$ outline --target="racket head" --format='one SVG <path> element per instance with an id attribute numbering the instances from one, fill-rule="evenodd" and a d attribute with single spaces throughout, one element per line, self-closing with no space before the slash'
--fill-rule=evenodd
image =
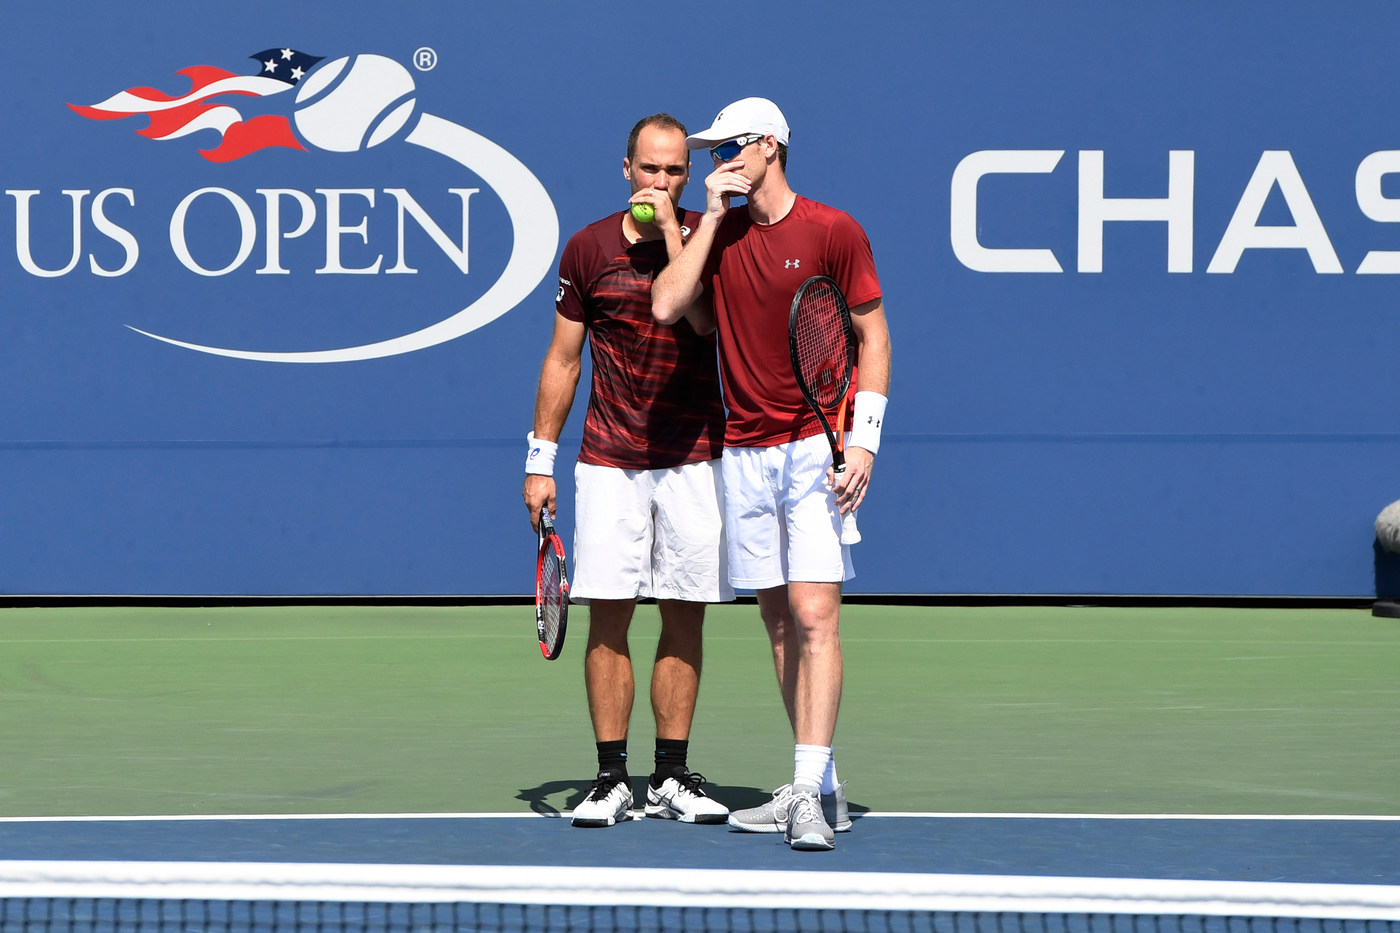
<path id="1" fill-rule="evenodd" d="M 569 587 L 564 550 L 547 511 L 542 511 L 538 528 L 539 543 L 536 572 L 536 627 L 540 650 L 546 660 L 556 660 L 562 651 L 567 627 L 568 601 Z"/>
<path id="2" fill-rule="evenodd" d="M 852 380 L 856 342 L 849 308 L 842 292 L 834 280 L 826 276 L 813 276 L 800 285 L 791 305 L 789 321 L 789 350 L 794 373 L 800 390 L 808 403 L 822 418 L 830 433 L 826 415 L 836 410 L 845 400 Z"/>
<path id="3" fill-rule="evenodd" d="M 839 428 L 834 433 L 830 415 L 836 411 L 843 411 L 851 385 L 856 354 L 856 343 L 849 307 L 837 283 L 828 276 L 812 276 L 800 286 L 791 304 L 789 322 L 789 346 L 791 362 L 799 389 L 821 424 L 831 447 L 835 473 L 842 473 L 845 467 L 842 436 Z"/>

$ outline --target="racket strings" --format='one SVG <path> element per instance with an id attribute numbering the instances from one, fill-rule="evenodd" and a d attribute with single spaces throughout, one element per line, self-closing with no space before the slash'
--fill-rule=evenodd
<path id="1" fill-rule="evenodd" d="M 564 609 L 564 601 L 560 560 L 554 547 L 548 547 L 540 573 L 540 593 L 542 603 L 545 641 L 552 645 L 556 642 Z"/>
<path id="2" fill-rule="evenodd" d="M 835 407 L 846 395 L 849 371 L 848 362 L 848 344 L 840 310 L 839 297 L 828 288 L 813 288 L 804 293 L 793 327 L 793 345 L 797 372 L 815 403 L 824 408 Z"/>

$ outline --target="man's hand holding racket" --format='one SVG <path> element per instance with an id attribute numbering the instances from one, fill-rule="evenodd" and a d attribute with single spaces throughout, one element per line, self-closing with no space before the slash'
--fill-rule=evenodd
<path id="1" fill-rule="evenodd" d="M 546 509 L 552 515 L 557 511 L 556 499 L 557 491 L 555 480 L 552 476 L 536 474 L 527 474 L 524 481 L 523 497 L 529 513 L 532 530 L 538 531 L 541 511 Z"/>
<path id="2" fill-rule="evenodd" d="M 856 446 L 845 447 L 845 471 L 837 475 L 832 467 L 828 471 L 828 482 L 835 492 L 837 505 L 843 515 L 852 513 L 860 507 L 868 490 L 874 463 L 875 455 L 864 448 Z"/>

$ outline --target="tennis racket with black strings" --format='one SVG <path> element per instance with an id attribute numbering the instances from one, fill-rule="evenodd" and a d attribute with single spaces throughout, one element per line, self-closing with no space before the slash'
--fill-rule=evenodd
<path id="1" fill-rule="evenodd" d="M 825 276 L 812 276 L 801 285 L 792 302 L 789 321 L 789 346 L 792 365 L 801 392 L 821 423 L 832 449 L 834 475 L 839 478 L 845 471 L 845 422 L 854 388 L 852 379 L 856 354 L 856 341 L 848 305 L 836 282 Z M 842 515 L 841 544 L 857 544 L 862 539 L 856 524 L 855 512 Z"/>
<path id="2" fill-rule="evenodd" d="M 540 649 L 546 660 L 555 660 L 561 653 L 566 633 L 569 589 L 564 549 L 547 509 L 542 508 L 538 525 L 538 547 L 536 593 L 536 624 Z"/>

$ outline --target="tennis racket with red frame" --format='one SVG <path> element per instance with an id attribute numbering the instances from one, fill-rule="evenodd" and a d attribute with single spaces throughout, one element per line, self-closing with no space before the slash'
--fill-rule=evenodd
<path id="1" fill-rule="evenodd" d="M 536 590 L 536 624 L 540 649 L 546 661 L 559 658 L 564 642 L 567 624 L 569 587 L 564 550 L 547 509 L 542 509 L 538 525 L 538 548 Z"/>
<path id="2" fill-rule="evenodd" d="M 857 349 L 850 311 L 844 296 L 835 281 L 825 276 L 812 276 L 801 285 L 792 302 L 789 321 L 789 346 L 792 365 L 801 392 L 821 423 L 832 449 L 834 474 L 839 477 L 846 469 L 844 453 L 845 420 L 854 390 L 853 375 Z M 849 545 L 861 541 L 853 510 L 842 516 L 841 543 Z"/>

